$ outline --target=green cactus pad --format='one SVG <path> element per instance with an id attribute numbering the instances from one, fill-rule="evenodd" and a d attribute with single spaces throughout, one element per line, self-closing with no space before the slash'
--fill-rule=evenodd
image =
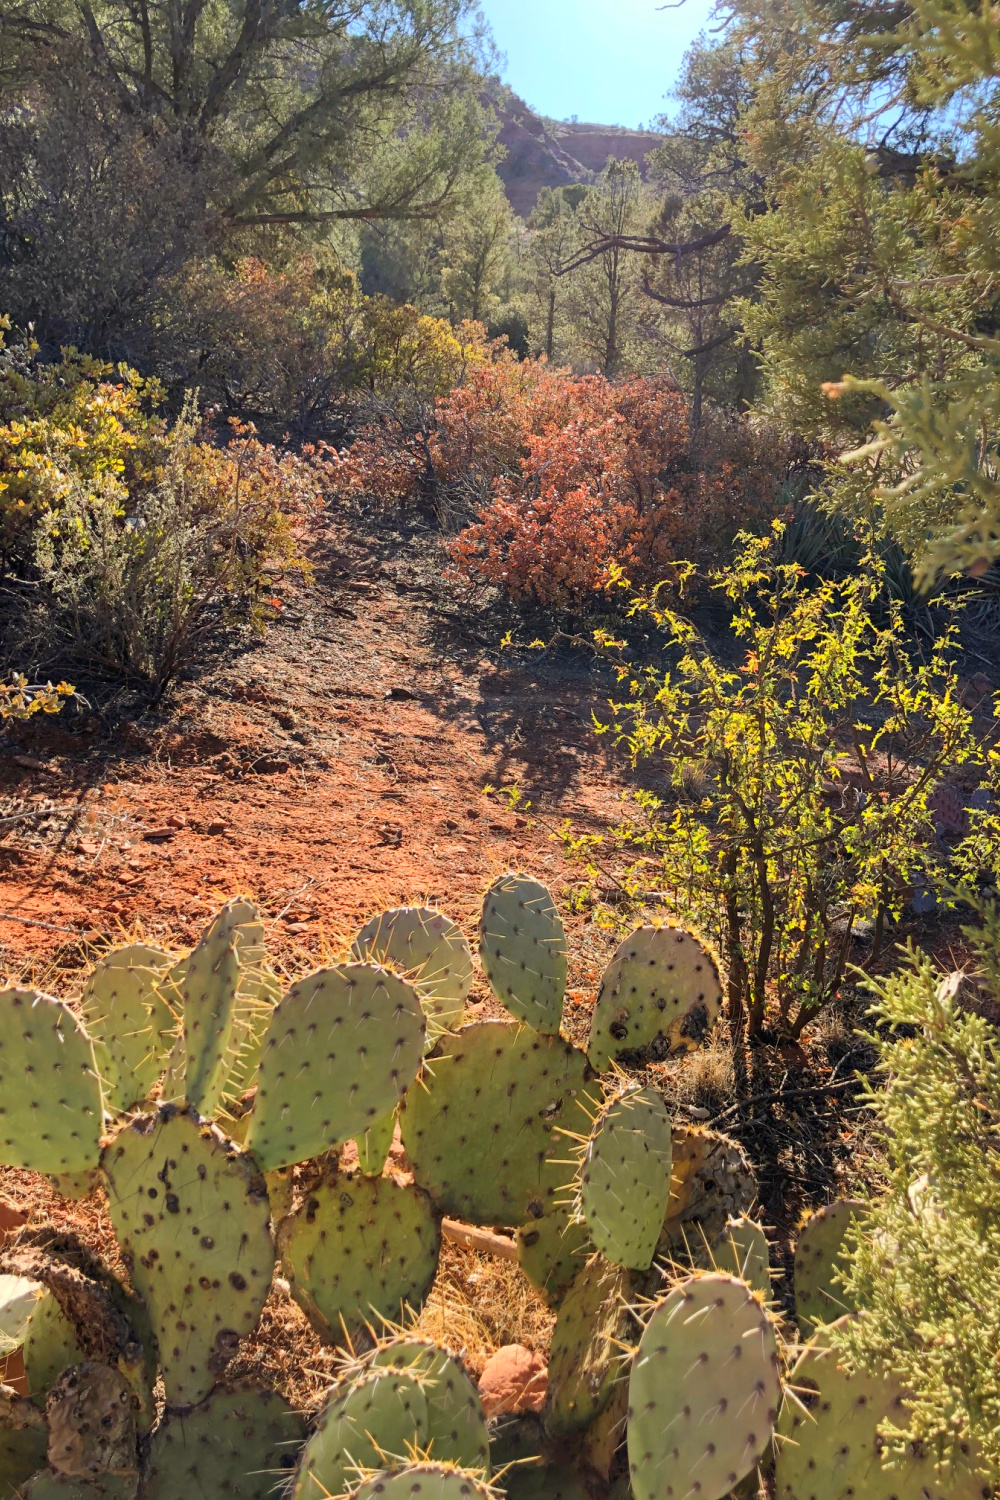
<path id="1" fill-rule="evenodd" d="M 139 1475 L 105 1474 L 86 1479 L 62 1475 L 51 1469 L 46 1468 L 34 1475 L 30 1481 L 20 1493 L 24 1500 L 134 1500 L 138 1486 Z"/>
<path id="2" fill-rule="evenodd" d="M 800 1231 L 795 1247 L 794 1274 L 795 1312 L 801 1330 L 807 1338 L 818 1324 L 831 1322 L 856 1309 L 853 1299 L 838 1278 L 838 1266 L 842 1267 L 841 1255 L 848 1249 L 846 1234 L 867 1208 L 861 1200 L 839 1200 L 819 1210 L 810 1217 Z"/>
<path id="3" fill-rule="evenodd" d="M 769 1246 L 763 1228 L 752 1219 L 741 1217 L 729 1221 L 718 1240 L 710 1245 L 703 1242 L 697 1251 L 692 1245 L 692 1261 L 695 1266 L 733 1276 L 747 1283 L 750 1288 L 769 1298 L 771 1293 Z"/>
<path id="4" fill-rule="evenodd" d="M 351 945 L 350 955 L 355 961 L 374 963 L 402 972 L 418 991 L 428 1022 L 427 1045 L 432 1046 L 443 1031 L 454 1026 L 461 1018 L 473 978 L 472 954 L 467 940 L 457 925 L 444 914 L 430 907 L 403 907 L 384 911 L 371 918 L 360 930 Z"/>
<path id="5" fill-rule="evenodd" d="M 910 1413 L 904 1389 L 889 1371 L 849 1373 L 839 1365 L 823 1330 L 804 1349 L 790 1374 L 788 1383 L 799 1400 L 787 1399 L 777 1426 L 775 1477 L 777 1500 L 912 1500 L 926 1496 L 938 1500 L 992 1500 L 993 1485 L 967 1468 L 939 1469 L 927 1447 L 911 1451 L 905 1460 L 888 1455 L 882 1463 L 883 1442 L 878 1429 L 884 1424 L 906 1427 Z"/>
<path id="6" fill-rule="evenodd" d="M 381 1175 L 393 1141 L 397 1119 L 396 1111 L 376 1122 L 356 1140 L 359 1168 L 365 1175 L 376 1177 Z"/>
<path id="7" fill-rule="evenodd" d="M 13 1394 L 7 1386 L 0 1389 L 0 1500 L 11 1500 L 22 1495 L 25 1483 L 47 1464 L 48 1433 L 43 1416 L 27 1398 Z"/>
<path id="8" fill-rule="evenodd" d="M 433 1342 L 402 1337 L 383 1345 L 372 1356 L 371 1367 L 415 1368 L 426 1377 L 424 1392 L 427 1403 L 427 1448 L 431 1458 L 476 1470 L 488 1476 L 490 1469 L 490 1446 L 487 1422 L 477 1388 L 458 1357 Z"/>
<path id="9" fill-rule="evenodd" d="M 546 1426 L 557 1437 L 589 1426 L 610 1401 L 617 1381 L 624 1378 L 622 1347 L 631 1317 L 627 1305 L 631 1285 L 626 1270 L 595 1253 L 580 1270 L 560 1306 L 549 1350 Z"/>
<path id="10" fill-rule="evenodd" d="M 628 1457 L 634 1500 L 659 1500 L 690 1495 L 696 1480 L 698 1500 L 721 1500 L 758 1462 L 770 1444 L 782 1396 L 776 1336 L 767 1313 L 746 1286 L 732 1277 L 709 1273 L 679 1282 L 651 1313 L 632 1364 L 629 1387 Z"/>
<path id="11" fill-rule="evenodd" d="M 546 1210 L 517 1229 L 516 1242 L 519 1265 L 532 1286 L 542 1294 L 550 1306 L 558 1305 L 593 1248 L 585 1225 L 574 1219 L 565 1204 L 551 1202 Z"/>
<path id="12" fill-rule="evenodd" d="M 576 1206 L 577 1215 L 586 1225 L 592 1242 L 608 1259 L 631 1269 L 645 1270 L 651 1264 L 666 1213 L 671 1187 L 672 1150 L 670 1117 L 661 1098 L 651 1089 L 628 1088 L 601 1110 L 586 1145 L 578 1176 Z"/>
<path id="13" fill-rule="evenodd" d="M 110 1112 L 119 1113 L 148 1097 L 164 1070 L 176 1029 L 176 1020 L 158 988 L 173 964 L 173 959 L 163 951 L 138 942 L 109 953 L 97 965 L 87 982 L 80 1002 L 104 1088 L 105 1106 Z"/>
<path id="14" fill-rule="evenodd" d="M 39 1300 L 28 1327 L 23 1348 L 23 1357 L 29 1393 L 36 1404 L 43 1406 L 48 1391 L 63 1370 L 82 1361 L 86 1357 L 75 1329 L 52 1292 L 46 1291 Z"/>
<path id="15" fill-rule="evenodd" d="M 241 970 L 225 1072 L 214 1114 L 216 1121 L 230 1138 L 238 1143 L 244 1142 L 249 1125 L 252 1096 L 250 1092 L 255 1085 L 264 1041 L 275 1008 L 281 997 L 282 986 L 276 975 L 266 966 Z"/>
<path id="16" fill-rule="evenodd" d="M 594 1011 L 587 1051 L 595 1071 L 605 1072 L 613 1060 L 633 1052 L 656 1060 L 672 1052 L 691 1050 L 705 1040 L 720 1011 L 722 992 L 717 963 L 701 941 L 681 926 L 641 926 L 621 943 L 604 972 Z"/>
<path id="17" fill-rule="evenodd" d="M 105 1149 L 103 1157 L 112 1222 L 126 1258 L 134 1287 L 147 1304 L 154 1327 L 168 1403 L 175 1408 L 197 1404 L 207 1396 L 241 1339 L 255 1329 L 271 1282 L 275 1254 L 269 1231 L 269 1206 L 263 1180 L 251 1161 L 234 1150 L 219 1132 L 198 1119 L 194 1111 L 167 1106 L 123 1129 Z"/>
<path id="18" fill-rule="evenodd" d="M 753 1205 L 757 1190 L 753 1169 L 742 1145 L 726 1135 L 699 1127 L 674 1125 L 672 1137 L 673 1156 L 671 1194 L 657 1250 L 657 1259 L 687 1258 L 695 1248 L 706 1243 L 713 1244 L 721 1237 L 729 1220 L 741 1216 Z"/>
<path id="19" fill-rule="evenodd" d="M 183 1007 L 183 1043 L 185 1062 L 184 1084 L 186 1101 L 207 1117 L 213 1112 L 220 1098 L 226 1074 L 235 1018 L 236 999 L 240 978 L 240 965 L 235 945 L 227 926 L 209 929 L 189 957 L 182 985 Z"/>
<path id="20" fill-rule="evenodd" d="M 257 1095 L 247 1135 L 247 1145 L 264 1171 L 302 1161 L 355 1137 L 394 1109 L 419 1072 L 424 1049 L 425 1023 L 418 995 L 413 986 L 388 971 L 371 965 L 350 964 L 317 971 L 293 985 L 273 1013 L 261 1054 Z"/>
<path id="21" fill-rule="evenodd" d="M 404 1459 L 417 1446 L 425 1446 L 428 1420 L 423 1378 L 412 1372 L 394 1369 L 374 1370 L 345 1385 L 334 1388 L 312 1434 L 300 1454 L 288 1500 L 321 1500 L 353 1490 L 361 1478 L 361 1470 L 380 1469 L 392 1458 Z"/>
<path id="22" fill-rule="evenodd" d="M 543 1035 L 513 1023 L 486 1022 L 469 1024 L 448 1041 L 446 1055 L 433 1060 L 423 1088 L 412 1091 L 401 1114 L 401 1138 L 417 1182 L 429 1191 L 444 1213 L 478 1224 L 518 1226 L 547 1212 L 569 1179 L 568 1144 L 562 1133 L 588 1134 L 596 1104 L 596 1086 L 587 1087 L 589 1072 L 584 1054 L 559 1037 Z"/>
<path id="23" fill-rule="evenodd" d="M 66 1005 L 35 990 L 12 987 L 0 990 L 0 1163 L 45 1173 L 78 1173 L 98 1165 L 102 1122 L 102 1099 L 90 1037 Z"/>
<path id="24" fill-rule="evenodd" d="M 268 1390 L 217 1390 L 200 1406 L 184 1414 L 169 1414 L 153 1435 L 149 1457 L 149 1475 L 143 1491 L 143 1500 L 188 1500 L 199 1496 L 230 1497 L 234 1500 L 267 1500 L 279 1489 L 282 1476 L 289 1477 L 304 1438 L 304 1424 L 278 1393 Z"/>
<path id="25" fill-rule="evenodd" d="M 493 992 L 513 1016 L 545 1034 L 557 1034 L 560 1028 L 567 975 L 567 948 L 563 927 L 548 889 L 524 875 L 506 874 L 494 881 L 484 898 L 480 923 L 480 957 Z"/>
<path id="26" fill-rule="evenodd" d="M 308 1196 L 296 1213 L 283 1220 L 279 1232 L 280 1255 L 293 1295 L 321 1337 L 332 1343 L 343 1343 L 364 1334 L 365 1326 L 402 1319 L 407 1308 L 419 1309 L 427 1295 L 437 1267 L 441 1233 L 431 1200 L 417 1186 L 401 1186 L 390 1177 L 370 1178 L 360 1174 L 340 1174 Z"/>
<path id="27" fill-rule="evenodd" d="M 387 1469 L 363 1483 L 355 1492 L 355 1500 L 495 1500 L 493 1493 L 480 1477 L 468 1471 L 446 1464 L 426 1462 L 414 1463 Z"/>

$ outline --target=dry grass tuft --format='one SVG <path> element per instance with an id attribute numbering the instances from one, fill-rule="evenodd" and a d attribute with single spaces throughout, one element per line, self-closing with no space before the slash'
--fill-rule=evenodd
<path id="1" fill-rule="evenodd" d="M 414 1330 L 417 1334 L 440 1341 L 461 1354 L 471 1371 L 478 1376 L 488 1358 L 503 1345 L 517 1343 L 546 1354 L 555 1318 L 514 1262 L 472 1251 L 446 1240 L 442 1245 L 441 1261 L 432 1290 Z"/>

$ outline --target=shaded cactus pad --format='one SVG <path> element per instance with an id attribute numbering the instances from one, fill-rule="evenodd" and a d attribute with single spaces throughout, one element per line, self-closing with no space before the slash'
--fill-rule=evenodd
<path id="1" fill-rule="evenodd" d="M 233 1500 L 265 1500 L 275 1493 L 283 1475 L 289 1475 L 304 1434 L 304 1424 L 278 1393 L 269 1390 L 217 1390 L 200 1406 L 183 1414 L 169 1414 L 157 1429 L 150 1447 L 150 1474 L 143 1491 L 143 1500 L 190 1500 L 199 1495 L 229 1497 Z"/>
<path id="2" fill-rule="evenodd" d="M 659 1500 L 690 1495 L 695 1481 L 699 1500 L 722 1500 L 756 1465 L 770 1444 L 781 1400 L 778 1350 L 774 1329 L 763 1307 L 741 1282 L 725 1275 L 709 1274 L 681 1281 L 652 1311 L 633 1362 L 629 1387 L 628 1458 L 634 1500 Z"/>
<path id="3" fill-rule="evenodd" d="M 558 1037 L 542 1035 L 514 1023 L 472 1023 L 448 1040 L 445 1056 L 433 1060 L 424 1087 L 411 1093 L 401 1114 L 401 1136 L 417 1182 L 431 1193 L 443 1212 L 477 1223 L 516 1226 L 543 1215 L 570 1179 L 569 1144 L 561 1132 L 589 1133 L 595 1102 L 596 1086 L 588 1093 L 589 1070 L 583 1053 Z"/>
<path id="4" fill-rule="evenodd" d="M 807 1337 L 818 1323 L 829 1323 L 856 1309 L 853 1300 L 837 1276 L 841 1255 L 847 1248 L 846 1236 L 853 1223 L 864 1213 L 866 1205 L 860 1200 L 839 1200 L 813 1213 L 801 1229 L 795 1246 L 794 1271 L 795 1313 L 801 1330 Z"/>
<path id="5" fill-rule="evenodd" d="M 0 1163 L 51 1174 L 83 1172 L 98 1164 L 102 1123 L 102 1103 L 93 1050 L 89 1036 L 66 1005 L 33 989 L 11 987 L 0 989 Z"/>
<path id="6" fill-rule="evenodd" d="M 494 881 L 484 897 L 480 925 L 480 957 L 493 992 L 512 1015 L 542 1033 L 555 1034 L 559 1032 L 567 977 L 567 947 L 563 926 L 548 889 L 524 875 L 506 874 Z"/>
<path id="7" fill-rule="evenodd" d="M 419 1072 L 424 1049 L 425 1023 L 418 995 L 412 985 L 386 970 L 367 964 L 350 964 L 318 970 L 292 986 L 273 1012 L 261 1054 L 258 1089 L 246 1142 L 264 1171 L 302 1161 L 353 1138 L 393 1110 Z"/>
<path id="8" fill-rule="evenodd" d="M 477 1476 L 467 1471 L 443 1464 L 421 1463 L 385 1471 L 362 1484 L 356 1492 L 356 1500 L 495 1500 L 495 1493 Z"/>
<path id="9" fill-rule="evenodd" d="M 105 1149 L 103 1158 L 111 1216 L 137 1291 L 147 1304 L 154 1327 L 168 1403 L 177 1407 L 197 1404 L 210 1392 L 241 1339 L 255 1329 L 271 1282 L 275 1254 L 269 1231 L 269 1206 L 263 1180 L 253 1164 L 193 1112 L 165 1106 L 155 1115 L 142 1117 L 121 1131 Z"/>
<path id="10" fill-rule="evenodd" d="M 556 1436 L 587 1427 L 608 1405 L 617 1381 L 625 1378 L 622 1349 L 630 1317 L 628 1306 L 630 1284 L 627 1272 L 596 1254 L 580 1270 L 561 1304 L 551 1340 L 548 1368 L 548 1403 L 545 1426 Z"/>
<path id="11" fill-rule="evenodd" d="M 313 1432 L 300 1454 L 288 1500 L 322 1500 L 343 1494 L 357 1486 L 360 1468 L 377 1469 L 394 1458 L 404 1461 L 415 1445 L 424 1446 L 427 1432 L 427 1409 L 423 1379 L 416 1372 L 393 1369 L 373 1370 L 333 1390 Z"/>
<path id="12" fill-rule="evenodd" d="M 340 1174 L 308 1196 L 296 1213 L 283 1220 L 279 1233 L 280 1254 L 294 1297 L 323 1339 L 333 1343 L 345 1343 L 364 1333 L 365 1325 L 402 1319 L 407 1308 L 420 1309 L 437 1269 L 441 1232 L 432 1203 L 417 1186 L 401 1186 L 390 1177 L 372 1178 L 359 1174 Z"/>
<path id="13" fill-rule="evenodd" d="M 683 926 L 641 926 L 622 942 L 605 970 L 595 1007 L 587 1051 L 594 1069 L 603 1073 L 614 1059 L 633 1053 L 661 1057 L 669 1053 L 693 1049 L 705 1040 L 720 1011 L 722 992 L 717 964 L 706 946 Z"/>

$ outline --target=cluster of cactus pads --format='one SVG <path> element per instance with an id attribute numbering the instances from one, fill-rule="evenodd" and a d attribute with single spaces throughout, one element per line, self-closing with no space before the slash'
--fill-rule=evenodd
<path id="1" fill-rule="evenodd" d="M 821 1212 L 803 1231 L 796 1267 L 803 1338 L 789 1386 L 790 1340 L 771 1299 L 768 1240 L 752 1218 L 753 1174 L 734 1141 L 675 1119 L 657 1090 L 634 1080 L 643 1063 L 702 1043 L 720 1012 L 718 963 L 699 938 L 677 925 L 642 926 L 620 945 L 601 982 L 586 1051 L 562 1032 L 568 954 L 561 920 L 544 886 L 510 873 L 485 893 L 479 936 L 481 966 L 509 1020 L 465 1021 L 474 956 L 458 925 L 429 907 L 384 911 L 361 928 L 343 960 L 283 986 L 266 962 L 263 924 L 249 900 L 230 901 L 185 958 L 138 943 L 105 956 L 72 1005 L 17 986 L 0 991 L 0 1163 L 47 1175 L 68 1198 L 103 1190 L 118 1250 L 108 1263 L 56 1225 L 29 1226 L 9 1239 L 0 1258 L 0 1356 L 21 1351 L 24 1387 L 0 1386 L 0 1500 L 187 1500 L 192 1497 L 389 1500 L 580 1500 L 605 1494 L 638 1500 L 711 1500 L 755 1494 L 759 1471 L 773 1464 L 777 1494 L 789 1500 L 932 1495 L 954 1500 L 992 1492 L 975 1468 L 942 1475 L 926 1454 L 885 1462 L 878 1427 L 906 1394 L 885 1383 L 871 1390 L 839 1365 L 822 1332 L 832 1317 L 858 1315 L 843 1306 L 836 1264 L 860 1205 Z M 555 1310 L 545 1413 L 488 1421 L 461 1356 L 413 1329 L 437 1271 L 445 1216 L 510 1232 L 522 1272 Z M 319 1411 L 297 1414 L 276 1391 L 226 1375 L 271 1296 L 292 1296 L 321 1339 L 341 1351 L 338 1377 Z"/>

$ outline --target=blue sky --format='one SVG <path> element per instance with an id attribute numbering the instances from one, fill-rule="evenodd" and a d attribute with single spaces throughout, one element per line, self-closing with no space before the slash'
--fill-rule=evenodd
<path id="1" fill-rule="evenodd" d="M 709 23 L 711 0 L 688 0 L 678 9 L 657 10 L 657 0 L 479 0 L 499 50 L 508 56 L 502 76 L 533 109 L 558 120 L 576 114 L 581 121 L 629 126 L 648 124 L 669 106 L 665 98 L 677 76 L 685 49 Z"/>

